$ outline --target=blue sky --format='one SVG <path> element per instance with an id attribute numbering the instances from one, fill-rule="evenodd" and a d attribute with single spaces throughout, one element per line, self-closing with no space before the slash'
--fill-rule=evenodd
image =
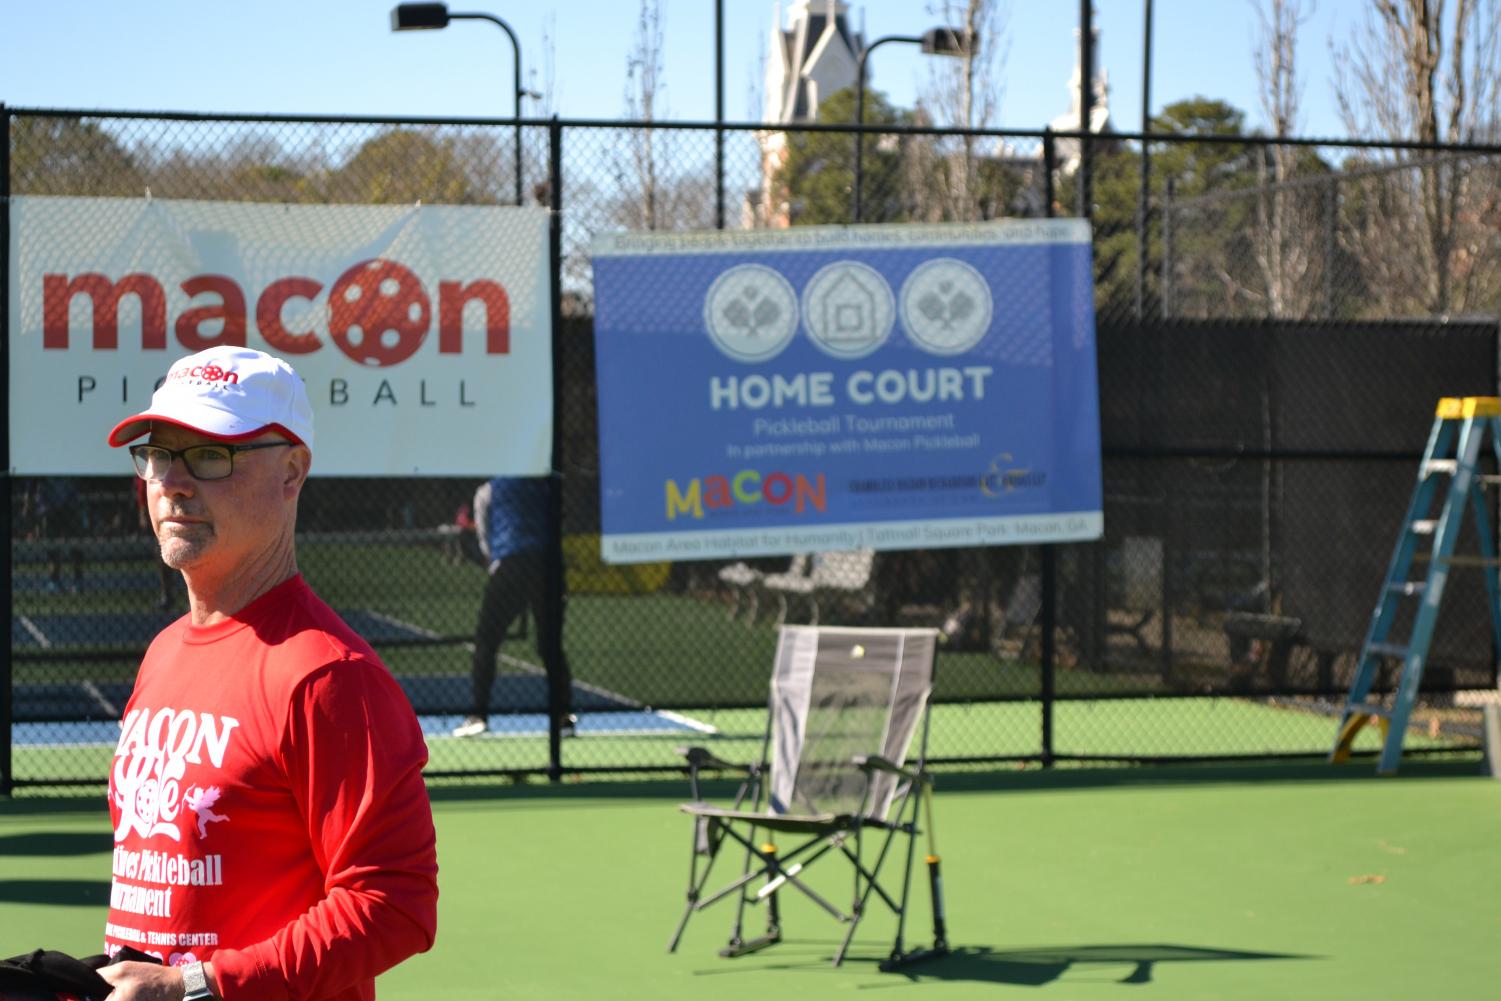
<path id="1" fill-rule="evenodd" d="M 393 34 L 387 0 L 44 0 L 0 0 L 0 99 L 13 106 L 223 112 L 506 117 L 511 113 L 511 50 L 503 33 L 491 24 L 461 21 L 440 32 Z M 621 117 L 625 66 L 638 12 L 638 0 L 463 0 L 452 9 L 489 12 L 506 20 L 519 35 L 524 69 L 533 87 L 543 87 L 544 31 L 553 37 L 552 109 L 565 117 Z M 1253 128 L 1261 122 L 1251 51 L 1258 21 L 1251 0 L 1154 0 L 1153 108 L 1196 94 L 1223 99 L 1244 110 Z M 1074 0 L 1011 0 L 1000 127 L 1036 130 L 1067 109 L 1079 4 Z M 666 119 L 711 120 L 714 112 L 713 0 L 663 0 Z M 1320 0 L 1302 35 L 1299 57 L 1303 94 L 1300 135 L 1338 138 L 1346 134 L 1333 105 L 1329 39 L 1345 39 L 1364 15 L 1365 0 Z M 1141 122 L 1143 0 L 1096 0 L 1101 62 L 1110 75 L 1112 119 L 1120 129 L 1137 130 Z M 725 0 L 725 118 L 752 121 L 748 90 L 761 75 L 759 63 L 772 24 L 773 0 Z M 852 4 L 857 27 L 863 14 L 867 37 L 918 33 L 935 23 L 923 0 L 869 0 Z M 915 46 L 884 46 L 872 57 L 873 85 L 908 107 L 926 70 Z"/>

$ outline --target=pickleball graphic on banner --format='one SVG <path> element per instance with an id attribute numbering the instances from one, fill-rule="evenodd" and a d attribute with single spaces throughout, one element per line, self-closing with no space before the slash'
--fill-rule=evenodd
<path id="1" fill-rule="evenodd" d="M 993 305 L 989 285 L 976 269 L 960 260 L 940 258 L 921 264 L 905 281 L 901 294 L 901 313 L 905 328 L 917 347 L 941 356 L 962 354 L 977 345 L 990 327 Z"/>
<path id="2" fill-rule="evenodd" d="M 1088 540 L 1103 534 L 1089 228 L 1080 220 L 1049 220 L 979 224 L 878 226 L 677 234 L 623 234 L 597 240 L 594 253 L 603 558 L 612 563 L 704 559 L 851 549 L 907 549 Z"/>
<path id="3" fill-rule="evenodd" d="M 798 308 L 796 296 L 785 278 L 772 269 L 757 265 L 740 265 L 729 269 L 718 277 L 705 297 L 704 306 L 705 327 L 716 345 L 728 356 L 738 361 L 757 362 L 772 358 L 786 346 L 796 331 L 798 322 Z"/>

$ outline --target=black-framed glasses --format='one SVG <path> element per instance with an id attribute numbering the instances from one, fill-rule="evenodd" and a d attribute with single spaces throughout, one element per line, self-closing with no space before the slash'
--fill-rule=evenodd
<path id="1" fill-rule="evenodd" d="M 147 481 L 159 481 L 165 478 L 174 460 L 180 456 L 189 474 L 200 481 L 219 480 L 229 477 L 233 471 L 235 454 L 269 447 L 290 446 L 293 442 L 283 440 L 249 444 L 200 444 L 177 450 L 150 444 L 136 444 L 129 448 L 138 477 Z"/>

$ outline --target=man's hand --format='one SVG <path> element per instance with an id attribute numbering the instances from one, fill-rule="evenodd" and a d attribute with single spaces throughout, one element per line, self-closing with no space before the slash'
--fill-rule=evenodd
<path id="1" fill-rule="evenodd" d="M 179 968 L 144 962 L 122 962 L 101 967 L 98 972 L 113 988 L 108 1001 L 182 1001 L 185 991 L 182 973 Z M 209 966 L 204 964 L 210 987 L 217 995 L 217 986 Z"/>

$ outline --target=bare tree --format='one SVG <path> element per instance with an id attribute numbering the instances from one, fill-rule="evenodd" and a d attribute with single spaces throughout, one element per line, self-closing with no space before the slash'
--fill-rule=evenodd
<path id="1" fill-rule="evenodd" d="M 625 90 L 626 116 L 647 126 L 631 130 L 629 143 L 631 159 L 639 189 L 639 217 L 635 221 L 639 228 L 655 231 L 660 226 L 658 162 L 656 138 L 650 124 L 656 120 L 659 102 L 662 98 L 663 48 L 662 17 L 659 0 L 642 0 L 634 42 L 628 57 Z"/>
<path id="2" fill-rule="evenodd" d="M 931 0 L 927 11 L 943 24 L 962 29 L 965 52 L 957 58 L 930 60 L 929 77 L 919 96 L 918 118 L 940 126 L 970 129 L 991 127 L 999 115 L 1002 92 L 1001 82 L 1008 44 L 1005 28 L 1010 13 L 1007 0 Z M 966 134 L 956 141 L 941 138 L 926 144 L 914 144 L 910 170 L 921 172 L 928 182 L 918 189 L 936 195 L 936 203 L 931 197 L 920 200 L 934 203 L 918 207 L 919 216 L 969 221 L 998 214 L 982 178 L 975 137 Z"/>
<path id="3" fill-rule="evenodd" d="M 556 111 L 559 96 L 556 79 L 556 12 L 548 12 L 543 18 L 541 34 L 541 58 L 528 67 L 526 97 L 531 103 L 526 108 L 524 117 L 536 119 L 550 118 Z M 550 141 L 547 129 L 538 126 L 526 128 L 523 149 L 528 190 L 534 204 L 545 206 L 550 204 Z"/>
<path id="4" fill-rule="evenodd" d="M 556 11 L 550 11 L 544 15 L 542 26 L 542 50 L 540 80 L 536 66 L 531 67 L 529 74 L 531 95 L 534 100 L 534 117 L 551 117 L 557 106 L 556 67 Z"/>
<path id="5" fill-rule="evenodd" d="M 1291 184 L 1298 170 L 1298 147 L 1272 144 L 1257 161 L 1260 184 L 1256 207 L 1256 227 L 1252 240 L 1257 264 L 1265 284 L 1267 313 L 1273 317 L 1308 316 L 1315 300 L 1307 280 L 1314 262 L 1310 239 L 1317 226 L 1317 213 L 1328 201 L 1319 198 L 1315 189 Z M 1252 54 L 1259 87 L 1260 104 L 1274 137 L 1287 139 L 1296 133 L 1302 94 L 1298 79 L 1297 51 L 1298 31 L 1313 13 L 1313 2 L 1304 13 L 1302 0 L 1252 0 L 1260 23 Z"/>
<path id="6" fill-rule="evenodd" d="M 672 130 L 653 127 L 667 113 L 663 63 L 663 21 L 661 0 L 641 0 L 637 29 L 628 57 L 624 96 L 626 115 L 633 123 L 606 157 L 616 189 L 607 200 L 608 222 L 635 230 L 667 230 L 712 227 L 714 218 L 715 186 L 711 168 L 688 173 L 683 170 L 683 142 Z"/>
<path id="7" fill-rule="evenodd" d="M 1447 0 L 1371 0 L 1363 26 L 1349 45 L 1335 47 L 1338 103 L 1346 126 L 1356 135 L 1413 140 L 1436 144 L 1492 141 L 1497 136 L 1501 93 L 1501 5 L 1495 0 L 1457 0 L 1451 17 L 1446 13 Z M 1383 211 L 1367 211 L 1352 239 L 1362 241 L 1359 250 L 1390 278 L 1411 269 L 1420 306 L 1441 316 L 1490 304 L 1501 285 L 1496 266 L 1496 169 L 1482 157 L 1435 156 L 1433 151 L 1397 151 L 1392 160 L 1410 169 L 1370 175 L 1362 201 Z M 1370 283 L 1388 297 L 1395 290 Z"/>

